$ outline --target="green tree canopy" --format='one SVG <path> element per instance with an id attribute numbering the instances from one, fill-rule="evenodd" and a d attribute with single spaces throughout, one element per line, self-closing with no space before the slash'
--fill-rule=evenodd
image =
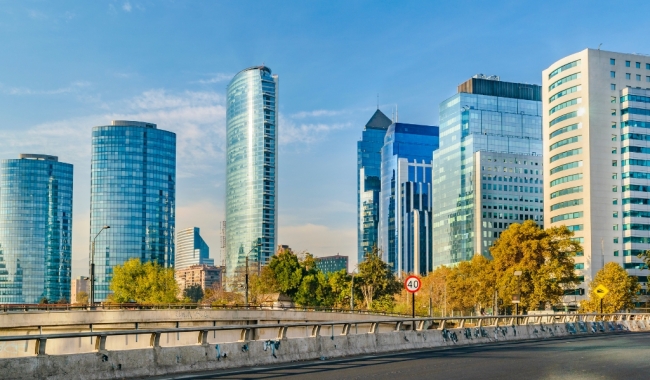
<path id="1" fill-rule="evenodd" d="M 368 253 L 362 262 L 358 264 L 359 272 L 355 277 L 355 286 L 357 282 L 363 296 L 366 309 L 372 309 L 379 307 L 382 309 L 391 308 L 394 301 L 392 297 L 400 291 L 402 284 L 396 279 L 387 263 L 382 260 L 379 254 L 379 250 L 375 247 L 372 252 Z M 377 306 L 373 303 L 378 300 Z"/>
<path id="2" fill-rule="evenodd" d="M 196 303 L 200 301 L 204 296 L 204 293 L 202 288 L 199 284 L 195 284 L 185 288 L 183 291 L 183 298 L 189 301 L 189 302 Z"/>
<path id="3" fill-rule="evenodd" d="M 110 285 L 110 290 L 113 292 L 112 299 L 115 302 L 121 303 L 134 301 L 140 303 L 170 303 L 177 302 L 177 296 L 179 292 L 179 287 L 174 277 L 174 270 L 171 268 L 164 268 L 155 263 L 150 262 L 142 263 L 137 258 L 128 260 L 122 265 L 118 265 L 113 268 L 113 276 Z"/>
<path id="4" fill-rule="evenodd" d="M 595 290 L 599 285 L 604 285 L 609 291 L 603 299 L 603 313 L 613 313 L 633 308 L 636 299 L 636 295 L 641 289 L 636 277 L 628 275 L 624 268 L 617 263 L 613 262 L 608 262 L 602 269 L 598 271 L 594 279 L 590 285 L 589 299 L 580 303 L 580 310 L 583 312 L 600 312 L 600 298 L 596 295 Z"/>

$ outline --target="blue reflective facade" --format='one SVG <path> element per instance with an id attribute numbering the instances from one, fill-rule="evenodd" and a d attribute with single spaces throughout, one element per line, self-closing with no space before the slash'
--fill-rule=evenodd
<path id="1" fill-rule="evenodd" d="M 395 123 L 388 128 L 381 153 L 381 190 L 380 197 L 379 246 L 382 252 L 382 257 L 392 268 L 395 273 L 403 272 L 425 274 L 431 269 L 431 222 L 432 200 L 432 153 L 439 147 L 439 128 L 435 126 Z"/>
<path id="2" fill-rule="evenodd" d="M 440 147 L 434 158 L 433 215 L 434 266 L 448 265 L 471 259 L 474 254 L 483 252 L 485 247 L 476 247 L 476 234 L 480 226 L 475 214 L 482 202 L 477 197 L 477 186 L 481 186 L 480 179 L 482 174 L 488 176 L 497 173 L 476 173 L 476 166 L 485 165 L 502 173 L 493 180 L 503 179 L 503 172 L 512 173 L 516 170 L 521 170 L 519 161 L 527 161 L 525 156 L 542 156 L 541 124 L 542 107 L 540 99 L 540 86 L 503 82 L 497 80 L 471 79 L 459 87 L 459 93 L 440 103 Z M 513 154 L 518 157 L 500 157 L 508 163 L 488 165 L 477 162 L 474 154 L 478 151 Z M 514 193 L 506 206 L 510 211 L 513 204 L 524 207 L 523 199 Z M 539 219 L 542 195 L 533 193 L 530 198 L 539 201 L 534 216 Z M 534 188 L 541 188 L 540 179 L 541 168 L 537 165 L 538 174 L 532 179 L 539 181 Z M 490 229 L 492 234 L 498 234 L 497 229 Z"/>
<path id="3" fill-rule="evenodd" d="M 366 254 L 372 251 L 373 247 L 378 246 L 379 204 L 379 198 L 381 187 L 381 150 L 384 144 L 384 139 L 386 132 L 392 121 L 378 109 L 365 126 L 361 139 L 357 144 L 357 213 L 358 247 L 358 262 L 362 262 Z"/>
<path id="4" fill-rule="evenodd" d="M 95 257 L 95 301 L 103 301 L 110 294 L 109 288 L 114 266 L 119 265 L 132 258 L 155 262 L 165 267 L 173 267 L 175 259 L 174 237 L 175 231 L 176 135 L 171 132 L 158 129 L 155 124 L 132 121 L 113 121 L 112 125 L 93 127 L 92 137 L 90 248 L 93 239 L 103 226 L 110 226 L 96 238 Z"/>
<path id="5" fill-rule="evenodd" d="M 274 253 L 277 235 L 277 120 L 279 81 L 278 76 L 272 74 L 268 67 L 261 66 L 246 69 L 238 73 L 227 86 L 226 169 L 226 272 L 228 286 L 232 286 L 233 276 L 244 267 L 246 256 L 250 254 L 251 265 L 264 265 Z"/>
<path id="6" fill-rule="evenodd" d="M 22 154 L 20 159 L 7 159 L 0 161 L 0 303 L 37 303 L 44 297 L 51 301 L 70 300 L 72 219 L 73 165 L 59 162 L 57 156 Z"/>

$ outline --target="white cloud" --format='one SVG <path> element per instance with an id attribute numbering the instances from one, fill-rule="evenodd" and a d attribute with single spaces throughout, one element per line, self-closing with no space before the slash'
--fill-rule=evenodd
<path id="1" fill-rule="evenodd" d="M 207 79 L 202 79 L 195 82 L 195 83 L 206 84 L 213 84 L 228 81 L 233 78 L 234 74 L 224 73 L 218 73 Z"/>
<path id="2" fill-rule="evenodd" d="M 131 3 L 127 1 L 123 4 L 122 9 L 127 12 L 131 12 L 132 8 Z"/>
<path id="3" fill-rule="evenodd" d="M 74 92 L 82 88 L 90 86 L 91 84 L 90 82 L 82 81 L 76 81 L 65 87 L 60 88 L 51 90 L 40 90 L 32 89 L 25 87 L 17 87 L 5 88 L 0 85 L 0 87 L 5 94 L 14 95 L 54 95 Z"/>
<path id="4" fill-rule="evenodd" d="M 340 123 L 333 123 L 329 124 L 325 123 L 297 123 L 290 118 L 287 118 L 280 114 L 279 129 L 279 141 L 281 145 L 297 144 L 313 144 L 326 138 L 333 131 L 342 129 L 352 125 L 350 122 Z"/>
<path id="5" fill-rule="evenodd" d="M 290 115 L 291 118 L 297 119 L 301 118 L 318 117 L 326 117 L 337 116 L 342 114 L 346 112 L 345 110 L 315 110 L 313 111 L 304 111 L 300 112 Z"/>

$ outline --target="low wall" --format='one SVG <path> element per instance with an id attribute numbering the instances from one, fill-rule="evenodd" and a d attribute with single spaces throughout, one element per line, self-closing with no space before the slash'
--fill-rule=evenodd
<path id="1" fill-rule="evenodd" d="M 334 330 L 323 331 L 313 328 L 311 337 L 258 340 L 243 340 L 239 342 L 212 344 L 204 336 L 203 343 L 186 346 L 161 347 L 161 341 L 152 340 L 153 347 L 110 351 L 98 346 L 98 352 L 66 355 L 43 355 L 5 359 L 0 359 L 0 379 L 22 379 L 45 378 L 66 380 L 81 379 L 115 379 L 164 375 L 281 363 L 322 358 L 333 358 L 351 355 L 383 353 L 403 350 L 478 344 L 494 342 L 552 338 L 565 336 L 616 333 L 628 331 L 649 331 L 647 322 L 642 320 L 623 320 L 610 322 L 573 322 L 540 324 L 431 329 L 413 330 L 401 330 L 410 326 L 396 325 L 398 331 L 384 332 L 371 328 L 369 332 L 344 331 L 337 335 Z"/>

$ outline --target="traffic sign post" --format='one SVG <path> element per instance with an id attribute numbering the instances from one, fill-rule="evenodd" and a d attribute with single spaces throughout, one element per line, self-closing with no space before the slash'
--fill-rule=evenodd
<path id="1" fill-rule="evenodd" d="M 404 283 L 405 289 L 412 294 L 412 318 L 415 318 L 415 293 L 419 290 L 421 286 L 421 282 L 419 278 L 419 277 L 412 275 L 407 277 Z"/>
<path id="2" fill-rule="evenodd" d="M 595 292 L 596 294 L 600 299 L 600 313 L 603 314 L 603 298 L 609 293 L 609 289 L 603 285 L 601 284 L 595 288 Z"/>

